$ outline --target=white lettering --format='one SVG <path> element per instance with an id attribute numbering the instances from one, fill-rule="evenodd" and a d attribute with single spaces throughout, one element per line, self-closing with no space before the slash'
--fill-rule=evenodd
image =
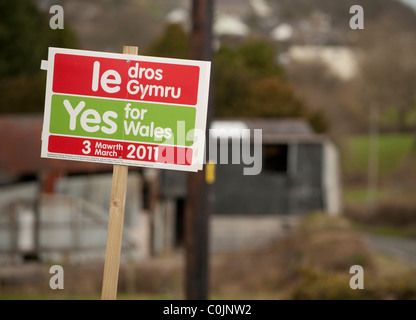
<path id="1" fill-rule="evenodd" d="M 101 121 L 100 115 L 97 111 L 92 109 L 89 109 L 82 113 L 80 120 L 81 126 L 85 131 L 90 132 L 95 132 L 99 130 L 100 126 L 98 125 Z M 98 124 L 93 126 L 89 126 L 89 124 Z M 93 116 L 90 119 L 89 116 Z"/>
<path id="2" fill-rule="evenodd" d="M 362 266 L 358 265 L 352 265 L 349 272 L 350 274 L 355 273 L 357 273 L 355 275 L 351 277 L 349 284 L 351 289 L 355 290 L 356 289 L 364 289 L 364 271 Z"/>
<path id="3" fill-rule="evenodd" d="M 64 289 L 64 271 L 62 266 L 58 265 L 54 265 L 50 267 L 49 272 L 50 274 L 54 274 L 51 278 L 49 282 L 49 285 L 52 290 L 60 289 Z"/>
<path id="4" fill-rule="evenodd" d="M 159 69 L 156 70 L 156 75 L 155 80 L 156 80 L 160 81 L 163 77 L 162 72 L 163 74 L 163 70 Z"/>
<path id="5" fill-rule="evenodd" d="M 150 85 L 149 88 L 149 96 L 152 96 L 153 94 L 153 89 L 154 91 L 154 96 L 156 96 L 157 97 L 160 91 L 160 96 L 163 97 L 164 93 L 164 87 L 162 86 Z"/>
<path id="6" fill-rule="evenodd" d="M 69 125 L 70 130 L 75 130 L 76 128 L 76 122 L 77 116 L 85 106 L 85 102 L 81 100 L 75 109 L 73 109 L 71 103 L 70 104 L 69 100 L 65 99 L 63 102 L 65 107 L 68 112 L 70 116 L 70 127 Z"/>
<path id="7" fill-rule="evenodd" d="M 100 82 L 102 89 L 108 93 L 115 93 L 119 91 L 121 87 L 117 85 L 121 84 L 121 77 L 119 73 L 114 70 L 106 70 L 101 77 L 101 81 Z M 112 87 L 108 86 L 110 84 L 114 84 L 117 86 Z"/>
<path id="8" fill-rule="evenodd" d="M 64 11 L 62 6 L 58 5 L 54 5 L 50 7 L 49 13 L 55 13 L 55 15 L 51 17 L 49 24 L 51 29 L 55 30 L 56 29 L 64 29 Z"/>
<path id="9" fill-rule="evenodd" d="M 92 87 L 92 91 L 96 92 L 98 89 L 99 77 L 100 65 L 99 61 L 95 61 L 93 65 L 93 70 Z"/>
<path id="10" fill-rule="evenodd" d="M 104 126 L 101 126 L 102 133 L 103 132 L 107 134 L 112 134 L 116 132 L 117 128 L 117 126 L 115 122 L 110 119 L 111 118 L 116 119 L 118 116 L 116 112 L 112 111 L 108 111 L 104 113 L 103 118 L 104 123 L 105 123 L 110 126 L 109 128 Z"/>
<path id="11" fill-rule="evenodd" d="M 355 30 L 358 29 L 364 29 L 364 11 L 362 6 L 360 5 L 352 5 L 349 12 L 352 14 L 353 13 L 355 13 L 355 15 L 351 17 L 349 24 L 351 29 Z"/>
<path id="12" fill-rule="evenodd" d="M 138 76 L 138 71 L 139 63 L 136 63 L 135 66 L 130 67 L 128 71 L 128 74 L 130 78 L 137 78 Z"/>
<path id="13" fill-rule="evenodd" d="M 140 90 L 139 83 L 137 80 L 130 80 L 127 84 L 127 89 L 128 93 L 133 95 L 137 94 Z M 132 87 L 132 84 L 136 84 L 134 85 Z"/>
<path id="14" fill-rule="evenodd" d="M 145 97 L 149 86 L 147 84 L 144 88 L 142 84 L 140 84 L 140 89 L 142 93 L 141 95 L 141 99 L 143 99 Z"/>

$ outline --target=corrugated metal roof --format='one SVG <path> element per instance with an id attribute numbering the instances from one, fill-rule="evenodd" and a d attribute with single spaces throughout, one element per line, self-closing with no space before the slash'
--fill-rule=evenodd
<path id="1" fill-rule="evenodd" d="M 112 171 L 112 165 L 64 160 L 44 159 L 40 157 L 41 151 L 41 136 L 43 121 L 43 115 L 9 115 L 0 117 L 0 176 L 6 177 L 10 177 L 26 175 L 34 175 L 41 172 L 55 171 L 71 173 L 79 173 L 103 171 Z"/>

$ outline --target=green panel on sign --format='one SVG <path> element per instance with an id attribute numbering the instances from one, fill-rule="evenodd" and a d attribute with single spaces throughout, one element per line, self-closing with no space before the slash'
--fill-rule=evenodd
<path id="1" fill-rule="evenodd" d="M 153 143 L 192 146 L 193 141 L 186 141 L 187 133 L 195 128 L 196 108 L 190 107 L 138 102 L 137 101 L 115 100 L 54 94 L 52 97 L 50 127 L 50 133 L 67 135 L 142 142 Z"/>

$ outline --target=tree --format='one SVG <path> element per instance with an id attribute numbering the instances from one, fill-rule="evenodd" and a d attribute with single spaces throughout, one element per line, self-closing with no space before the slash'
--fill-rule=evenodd
<path id="1" fill-rule="evenodd" d="M 275 61 L 276 51 L 268 42 L 261 40 L 252 40 L 235 49 L 222 46 L 215 58 L 216 77 L 215 88 L 216 116 L 221 117 L 301 117 L 306 119 L 318 133 L 326 131 L 327 127 L 326 119 L 321 111 L 310 111 L 303 102 L 296 97 L 291 86 L 286 80 L 284 71 Z"/>
<path id="2" fill-rule="evenodd" d="M 180 24 L 168 24 L 165 28 L 161 36 L 154 41 L 146 52 L 147 55 L 160 56 L 164 57 L 177 58 L 189 58 L 190 52 L 190 48 L 189 37 L 183 28 Z"/>
<path id="3" fill-rule="evenodd" d="M 331 137 L 335 139 L 342 138 L 346 133 L 355 132 L 366 130 L 368 117 L 363 118 L 362 107 L 358 102 L 356 96 L 352 94 L 352 88 L 354 79 L 342 79 L 333 73 L 324 62 L 318 60 L 316 61 L 293 61 L 286 65 L 285 71 L 289 82 L 299 100 L 307 102 L 308 112 L 315 114 L 313 122 L 320 122 L 325 121 L 319 126 L 323 125 L 327 127 L 324 122 L 335 123 L 335 126 L 331 126 Z"/>
<path id="4" fill-rule="evenodd" d="M 40 70 L 40 63 L 42 59 L 47 59 L 48 46 L 67 47 L 76 48 L 77 43 L 74 35 L 66 25 L 64 29 L 52 30 L 49 26 L 49 16 L 39 11 L 34 2 L 30 0 L 11 1 L 7 0 L 0 0 L 0 112 L 5 113 L 32 112 L 40 112 L 43 108 L 45 79 L 46 73 Z"/>
<path id="5" fill-rule="evenodd" d="M 361 73 L 358 82 L 360 85 L 360 89 L 365 88 L 365 101 L 369 104 L 371 103 L 377 105 L 380 110 L 382 123 L 386 129 L 394 129 L 400 132 L 408 131 L 416 125 L 410 122 L 415 114 L 416 100 L 416 96 L 414 85 L 416 82 L 416 62 L 414 58 L 414 53 L 416 49 L 416 36 L 403 34 L 397 36 L 380 39 L 380 41 L 373 41 L 372 46 L 364 46 L 360 66 Z"/>
<path id="6" fill-rule="evenodd" d="M 286 79 L 284 70 L 276 62 L 276 50 L 270 43 L 262 39 L 249 39 L 241 45 L 235 48 L 223 46 L 215 54 L 213 66 L 215 70 L 214 89 L 215 116 L 220 117 L 304 117 L 317 132 L 323 132 L 327 130 L 328 125 L 323 113 L 319 110 L 314 111 L 307 108 L 303 102 L 295 95 L 291 86 Z M 158 56 L 185 58 L 189 58 L 189 37 L 180 24 L 166 25 L 164 32 L 154 42 L 146 52 L 146 54 Z"/>

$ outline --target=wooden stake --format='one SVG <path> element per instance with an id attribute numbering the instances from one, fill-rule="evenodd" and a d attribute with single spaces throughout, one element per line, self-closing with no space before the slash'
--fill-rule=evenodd
<path id="1" fill-rule="evenodd" d="M 106 249 L 101 300 L 115 300 L 117 296 L 117 290 L 120 261 L 122 237 L 124 218 L 125 201 L 128 171 L 128 166 L 120 165 L 113 165 L 113 175 L 111 196 L 108 229 Z M 138 47 L 130 46 L 123 46 L 123 54 L 138 54 Z"/>

